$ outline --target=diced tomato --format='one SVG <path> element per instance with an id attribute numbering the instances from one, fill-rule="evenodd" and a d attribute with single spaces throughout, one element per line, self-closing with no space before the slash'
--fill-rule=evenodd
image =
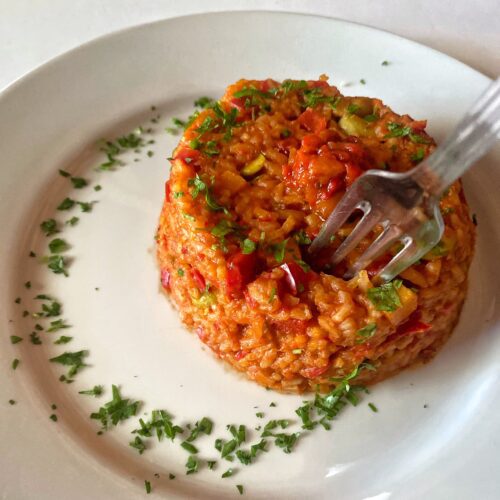
<path id="1" fill-rule="evenodd" d="M 330 366 L 329 364 L 323 367 L 316 367 L 304 368 L 300 373 L 306 378 L 310 379 L 314 379 L 320 376 L 326 372 L 329 368 Z"/>
<path id="2" fill-rule="evenodd" d="M 298 117 L 297 122 L 307 130 L 316 134 L 327 128 L 327 122 L 324 116 L 310 108 L 308 108 Z"/>
<path id="3" fill-rule="evenodd" d="M 427 123 L 427 120 L 420 120 L 412 122 L 411 127 L 412 129 L 417 130 L 423 131 L 426 127 Z"/>
<path id="4" fill-rule="evenodd" d="M 165 288 L 166 290 L 170 290 L 170 281 L 171 277 L 170 273 L 167 269 L 163 269 L 161 272 L 161 283 L 164 289 Z"/>
<path id="5" fill-rule="evenodd" d="M 270 89 L 274 87 L 276 87 L 276 82 L 275 82 L 271 79 L 267 79 L 262 81 L 259 83 L 259 90 L 263 91 L 261 92 L 266 92 Z"/>
<path id="6" fill-rule="evenodd" d="M 326 88 L 329 86 L 327 81 L 321 80 L 308 80 L 307 83 L 309 88 Z"/>
<path id="7" fill-rule="evenodd" d="M 308 321 L 306 320 L 295 319 L 291 318 L 286 320 L 278 321 L 274 321 L 273 324 L 280 335 L 292 335 L 292 336 L 304 334 L 306 332 Z"/>
<path id="8" fill-rule="evenodd" d="M 200 158 L 201 154 L 199 151 L 188 147 L 182 147 L 175 152 L 174 159 L 183 161 L 187 164 L 190 165 L 196 162 Z"/>
<path id="9" fill-rule="evenodd" d="M 170 180 L 168 180 L 165 184 L 165 193 L 166 199 L 169 203 L 171 200 L 171 196 L 170 198 L 171 192 Z"/>
<path id="10" fill-rule="evenodd" d="M 366 269 L 369 277 L 372 278 L 378 274 L 389 262 L 392 258 L 392 256 L 388 254 L 387 254 L 376 260 L 371 263 Z"/>
<path id="11" fill-rule="evenodd" d="M 197 286 L 200 291 L 204 291 L 206 287 L 206 283 L 204 278 L 200 272 L 196 269 L 192 269 L 191 271 L 191 275 Z"/>
<path id="12" fill-rule="evenodd" d="M 309 280 L 308 274 L 295 262 L 288 262 L 281 265 L 280 268 L 284 270 L 285 272 L 284 280 L 290 292 L 294 295 L 301 292 Z"/>
<path id="13" fill-rule="evenodd" d="M 323 141 L 319 136 L 312 134 L 304 136 L 301 142 L 301 152 L 308 153 L 316 153 L 318 149 L 323 145 Z"/>
<path id="14" fill-rule="evenodd" d="M 241 350 L 237 351 L 234 357 L 238 361 L 242 359 L 249 354 L 249 352 L 245 350 Z"/>
<path id="15" fill-rule="evenodd" d="M 226 281 L 228 293 L 232 295 L 241 293 L 245 285 L 251 281 L 255 274 L 256 258 L 256 253 L 246 254 L 239 252 L 230 257 L 227 263 L 227 277 Z"/>
<path id="16" fill-rule="evenodd" d="M 243 293 L 246 301 L 250 308 L 255 309 L 258 305 L 258 304 L 253 298 L 248 291 L 248 289 L 245 289 Z"/>
<path id="17" fill-rule="evenodd" d="M 230 99 L 230 105 L 235 108 L 240 112 L 246 109 L 245 108 L 244 102 L 242 98 L 236 98 L 234 97 Z"/>
<path id="18" fill-rule="evenodd" d="M 346 166 L 346 175 L 345 179 L 347 187 L 350 187 L 355 180 L 363 173 L 363 170 L 359 167 L 353 163 L 347 161 Z"/>
<path id="19" fill-rule="evenodd" d="M 333 178 L 328 182 L 327 189 L 327 194 L 330 196 L 344 188 L 344 183 L 341 177 L 339 176 L 334 178 Z"/>
<path id="20" fill-rule="evenodd" d="M 411 316 L 405 323 L 398 327 L 395 335 L 399 336 L 414 335 L 412 334 L 422 333 L 432 328 L 432 325 L 423 322 L 416 317 Z"/>
<path id="21" fill-rule="evenodd" d="M 202 342 L 206 342 L 207 338 L 207 336 L 203 328 L 203 327 L 200 326 L 196 328 L 195 332 L 199 338 Z"/>

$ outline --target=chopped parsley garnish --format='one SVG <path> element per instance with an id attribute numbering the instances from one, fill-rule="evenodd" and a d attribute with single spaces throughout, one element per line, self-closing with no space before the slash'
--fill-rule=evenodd
<path id="1" fill-rule="evenodd" d="M 17 304 L 20 304 L 21 302 L 21 298 L 19 297 L 17 297 L 14 302 Z"/>
<path id="2" fill-rule="evenodd" d="M 185 212 L 182 213 L 182 214 L 184 218 L 185 218 L 193 222 L 196 221 L 196 218 L 193 216 Z"/>
<path id="3" fill-rule="evenodd" d="M 268 303 L 272 303 L 274 300 L 276 296 L 277 292 L 277 288 L 275 287 L 274 286 L 271 290 L 270 297 L 269 295 Z"/>
<path id="4" fill-rule="evenodd" d="M 419 148 L 416 153 L 410 155 L 411 162 L 418 163 L 424 159 L 425 155 L 424 149 L 423 148 Z"/>
<path id="5" fill-rule="evenodd" d="M 49 249 L 51 253 L 56 254 L 61 253 L 65 251 L 69 248 L 69 246 L 65 240 L 58 238 L 56 238 L 49 243 Z"/>
<path id="6" fill-rule="evenodd" d="M 177 274 L 179 277 L 183 277 L 185 274 L 184 270 L 182 268 L 178 268 L 177 270 Z"/>
<path id="7" fill-rule="evenodd" d="M 71 177 L 71 181 L 75 189 L 80 189 L 87 186 L 89 184 L 88 183 L 84 178 L 76 177 Z"/>
<path id="8" fill-rule="evenodd" d="M 271 402 L 269 406 L 272 407 L 276 407 L 277 406 L 275 402 Z"/>
<path id="9" fill-rule="evenodd" d="M 257 246 L 256 243 L 248 238 L 247 238 L 241 242 L 241 249 L 243 254 L 249 254 L 253 253 L 256 249 Z"/>
<path id="10" fill-rule="evenodd" d="M 280 137 L 284 139 L 289 137 L 293 134 L 292 133 L 288 128 L 287 130 L 286 128 L 282 130 L 280 134 Z"/>
<path id="11" fill-rule="evenodd" d="M 256 415 L 257 418 L 262 418 L 264 417 L 264 413 L 262 412 L 257 412 Z"/>
<path id="12" fill-rule="evenodd" d="M 37 332 L 33 332 L 31 333 L 30 334 L 30 340 L 32 344 L 37 345 L 41 345 L 42 343 L 42 342 Z"/>
<path id="13" fill-rule="evenodd" d="M 187 442 L 191 442 L 195 440 L 199 435 L 199 434 L 203 434 L 210 435 L 212 431 L 213 426 L 213 422 L 207 417 L 203 417 L 201 420 L 196 422 L 194 427 L 189 436 L 186 440 Z"/>
<path id="14" fill-rule="evenodd" d="M 67 197 L 57 206 L 57 210 L 67 210 L 72 209 L 76 202 L 70 198 L 68 197 Z"/>
<path id="15" fill-rule="evenodd" d="M 66 352 L 56 357 L 50 358 L 50 361 L 56 363 L 69 367 L 67 377 L 70 378 L 77 374 L 79 370 L 86 366 L 83 361 L 84 357 L 88 355 L 88 350 L 80 350 L 82 351 L 70 352 Z"/>
<path id="16" fill-rule="evenodd" d="M 78 217 L 74 216 L 73 217 L 66 221 L 65 224 L 72 225 L 70 226 L 74 226 L 78 223 L 79 219 Z"/>
<path id="17" fill-rule="evenodd" d="M 153 410 L 152 412 L 151 421 L 145 422 L 139 418 L 140 428 L 133 431 L 133 433 L 136 433 L 142 436 L 151 437 L 154 430 L 156 434 L 158 441 L 162 440 L 164 436 L 172 440 L 172 442 L 178 433 L 183 433 L 183 429 L 172 422 L 172 418 L 165 410 Z"/>
<path id="18" fill-rule="evenodd" d="M 474 214 L 472 214 L 472 221 L 475 226 L 479 225 L 478 224 L 477 216 L 474 212 Z"/>
<path id="19" fill-rule="evenodd" d="M 360 82 L 363 86 L 364 85 L 366 84 L 366 80 L 362 78 L 361 80 L 360 78 Z"/>
<path id="20" fill-rule="evenodd" d="M 97 191 L 98 191 L 102 190 L 102 186 L 100 185 L 96 185 L 95 187 L 94 185 L 94 190 Z"/>
<path id="21" fill-rule="evenodd" d="M 279 263 L 283 262 L 285 255 L 286 246 L 288 242 L 288 238 L 283 241 L 282 242 L 271 245 L 271 249 L 272 249 L 275 260 Z"/>
<path id="22" fill-rule="evenodd" d="M 286 419 L 283 419 L 279 420 L 272 420 L 268 422 L 265 426 L 261 435 L 261 437 L 263 437 L 272 436 L 273 434 L 274 433 L 270 432 L 279 427 L 279 428 L 284 429 L 288 427 L 290 423 L 290 421 Z"/>
<path id="23" fill-rule="evenodd" d="M 178 192 L 174 192 L 173 195 L 174 199 L 177 199 L 184 196 L 184 192 L 180 191 L 176 191 Z"/>
<path id="24" fill-rule="evenodd" d="M 48 267 L 53 273 L 58 274 L 62 274 L 67 277 L 69 275 L 66 268 L 66 262 L 63 256 L 57 255 L 50 255 L 52 256 L 45 257 Z"/>
<path id="25" fill-rule="evenodd" d="M 152 490 L 150 481 L 146 480 L 144 481 L 145 489 L 147 494 L 150 494 Z"/>
<path id="26" fill-rule="evenodd" d="M 350 114 L 354 114 L 361 108 L 358 105 L 354 104 L 349 104 L 347 108 L 347 112 Z"/>
<path id="27" fill-rule="evenodd" d="M 130 446 L 135 449 L 141 454 L 146 450 L 146 446 L 142 439 L 138 436 L 136 436 L 133 441 L 129 442 Z"/>
<path id="28" fill-rule="evenodd" d="M 281 88 L 283 89 L 285 95 L 291 91 L 308 89 L 307 88 L 307 82 L 304 80 L 296 81 L 286 80 L 281 84 Z"/>
<path id="29" fill-rule="evenodd" d="M 296 409 L 295 413 L 301 418 L 302 422 L 302 429 L 312 430 L 317 424 L 317 422 L 312 421 L 310 415 L 313 406 L 312 402 L 304 402 L 304 405 Z"/>
<path id="30" fill-rule="evenodd" d="M 40 224 L 40 226 L 42 230 L 45 234 L 45 236 L 50 236 L 59 232 L 59 229 L 58 229 L 56 220 L 51 218 L 44 221 Z"/>
<path id="31" fill-rule="evenodd" d="M 9 402 L 10 405 L 15 405 L 16 403 L 16 401 L 12 399 L 10 399 Z"/>
<path id="32" fill-rule="evenodd" d="M 372 337 L 373 337 L 376 332 L 377 328 L 377 324 L 375 323 L 370 323 L 365 326 L 357 331 L 356 334 L 357 338 L 355 343 L 359 344 L 363 343 Z"/>
<path id="33" fill-rule="evenodd" d="M 388 66 L 389 64 L 390 63 L 386 60 L 382 61 L 381 65 L 384 66 Z"/>
<path id="34" fill-rule="evenodd" d="M 29 252 L 29 257 L 32 258 L 36 257 L 36 253 L 32 251 Z"/>
<path id="35" fill-rule="evenodd" d="M 31 283 L 32 282 L 28 281 L 24 283 L 24 285 L 26 289 L 30 289 L 31 287 Z"/>
<path id="36" fill-rule="evenodd" d="M 71 326 L 66 323 L 64 319 L 61 319 L 53 321 L 50 322 L 50 326 L 47 330 L 47 332 L 55 332 L 61 329 L 70 328 Z"/>
<path id="37" fill-rule="evenodd" d="M 213 470 L 217 462 L 215 461 L 207 461 L 207 465 L 210 470 Z"/>
<path id="38" fill-rule="evenodd" d="M 53 414 L 51 414 L 49 418 L 53 421 L 56 422 L 58 421 L 58 419 L 57 415 Z"/>
<path id="39" fill-rule="evenodd" d="M 236 108 L 232 108 L 228 113 L 221 107 L 219 103 L 213 104 L 214 113 L 221 119 L 222 123 L 222 127 L 226 129 L 224 136 L 224 141 L 229 141 L 232 135 L 232 129 L 237 126 L 236 119 L 238 115 L 238 112 Z"/>
<path id="40" fill-rule="evenodd" d="M 392 312 L 402 306 L 397 290 L 402 286 L 402 280 L 394 280 L 379 287 L 374 287 L 368 290 L 367 293 L 368 298 L 377 310 L 382 311 Z"/>
<path id="41" fill-rule="evenodd" d="M 205 96 L 203 96 L 194 101 L 194 106 L 200 108 L 205 109 L 211 107 L 215 104 L 215 101 L 209 97 Z"/>
<path id="42" fill-rule="evenodd" d="M 20 360 L 16 358 L 12 360 L 11 366 L 12 370 L 16 370 L 16 369 L 18 366 L 20 362 Z"/>
<path id="43" fill-rule="evenodd" d="M 96 203 L 94 202 L 77 202 L 77 203 L 80 207 L 82 212 L 90 212 L 92 211 L 93 203 Z"/>
<path id="44" fill-rule="evenodd" d="M 79 391 L 79 394 L 86 395 L 88 395 L 96 397 L 101 396 L 103 392 L 103 386 L 101 385 L 97 385 L 92 388 L 93 389 Z"/>
<path id="45" fill-rule="evenodd" d="M 289 454 L 292 450 L 296 443 L 301 433 L 297 432 L 292 434 L 280 433 L 274 435 L 275 439 L 275 445 L 282 448 L 283 452 Z"/>
<path id="46" fill-rule="evenodd" d="M 176 476 L 174 474 L 170 473 L 169 474 L 169 480 L 172 480 L 176 478 Z"/>
<path id="47" fill-rule="evenodd" d="M 238 491 L 241 494 L 239 495 L 243 495 L 244 491 L 244 489 L 243 485 L 238 484 L 237 486 L 236 484 L 236 487 Z"/>
<path id="48" fill-rule="evenodd" d="M 185 465 L 187 470 L 186 475 L 192 474 L 198 472 L 198 462 L 194 456 L 189 456 L 189 457 Z"/>
<path id="49" fill-rule="evenodd" d="M 74 337 L 61 335 L 55 342 L 54 340 L 54 344 L 59 345 L 61 345 L 69 343 L 73 338 Z"/>
<path id="50" fill-rule="evenodd" d="M 187 451 L 192 454 L 196 454 L 198 453 L 198 449 L 192 444 L 186 441 L 184 441 L 181 443 L 181 447 L 185 449 Z"/>
<path id="51" fill-rule="evenodd" d="M 15 335 L 11 335 L 13 336 L 10 336 L 10 340 L 12 344 L 16 344 L 22 341 L 23 339 L 24 338 Z"/>
<path id="52" fill-rule="evenodd" d="M 368 405 L 372 411 L 376 413 L 378 412 L 378 408 L 374 404 L 370 402 L 369 404 L 368 402 Z"/>
<path id="53" fill-rule="evenodd" d="M 91 413 L 90 418 L 101 421 L 102 430 L 107 430 L 110 425 L 116 426 L 120 422 L 126 420 L 131 417 L 135 416 L 141 404 L 139 401 L 132 401 L 128 398 L 123 399 L 120 394 L 119 388 L 115 385 L 112 385 L 112 400 L 106 403 L 100 408 L 98 412 Z"/>
<path id="54" fill-rule="evenodd" d="M 234 473 L 234 469 L 230 468 L 228 470 L 224 472 L 221 476 L 223 478 L 231 477 Z"/>
<path id="55" fill-rule="evenodd" d="M 192 198 L 196 199 L 201 192 L 205 192 L 205 199 L 207 207 L 212 211 L 222 211 L 228 215 L 229 213 L 227 209 L 217 203 L 212 192 L 212 188 L 207 185 L 201 178 L 197 173 L 196 176 L 188 181 L 188 185 L 192 187 L 191 194 Z"/>
<path id="56" fill-rule="evenodd" d="M 294 238 L 296 242 L 300 245 L 308 245 L 312 242 L 310 238 L 309 238 L 304 230 L 301 230 L 294 234 Z"/>
<path id="57" fill-rule="evenodd" d="M 374 122 L 379 119 L 379 116 L 376 114 L 369 114 L 363 117 L 363 119 L 369 123 Z"/>
<path id="58" fill-rule="evenodd" d="M 71 177 L 71 174 L 68 172 L 61 169 L 59 169 L 59 174 L 63 177 L 67 178 Z"/>
<path id="59" fill-rule="evenodd" d="M 430 143 L 430 141 L 424 137 L 418 134 L 414 133 L 411 127 L 402 125 L 394 122 L 387 123 L 387 128 L 390 132 L 384 136 L 387 138 L 398 137 L 404 137 L 408 136 L 412 142 L 426 144 Z"/>
<path id="60" fill-rule="evenodd" d="M 41 311 L 33 314 L 33 316 L 37 318 L 42 317 L 53 317 L 61 315 L 61 304 L 55 300 L 44 294 L 36 295 L 35 299 L 40 300 L 49 301 L 49 304 L 42 304 Z"/>

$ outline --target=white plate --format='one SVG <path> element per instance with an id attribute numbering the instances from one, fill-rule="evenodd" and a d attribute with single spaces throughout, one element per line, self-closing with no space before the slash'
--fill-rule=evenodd
<path id="1" fill-rule="evenodd" d="M 430 499 L 497 498 L 500 424 L 499 379 L 500 353 L 498 265 L 500 198 L 500 153 L 498 149 L 466 176 L 465 189 L 479 221 L 479 235 L 468 300 L 455 335 L 433 363 L 378 385 L 358 408 L 348 408 L 329 433 L 320 429 L 305 437 L 290 456 L 275 449 L 227 480 L 219 478 L 226 465 L 219 462 L 219 470 L 184 476 L 185 450 L 165 442 L 140 456 L 129 445 L 131 420 L 100 437 L 88 414 L 110 398 L 109 384 L 120 384 L 124 395 L 145 401 L 144 410 L 166 408 L 183 422 L 209 415 L 217 423 L 213 435 L 199 440 L 204 456 L 216 456 L 212 439 L 224 435 L 227 422 L 256 426 L 255 405 L 270 418 L 291 417 L 303 398 L 270 393 L 233 373 L 204 351 L 196 336 L 184 332 L 176 315 L 158 289 L 153 237 L 168 173 L 167 158 L 177 139 L 162 132 L 170 117 L 189 114 L 194 99 L 201 95 L 219 96 L 227 84 L 239 78 L 314 78 L 327 72 L 335 83 L 352 82 L 343 91 L 381 97 L 398 112 L 429 120 L 429 132 L 440 141 L 488 82 L 487 78 L 451 58 L 401 38 L 366 27 L 330 19 L 288 14 L 239 12 L 186 17 L 137 27 L 96 40 L 52 61 L 20 80 L 0 95 L 0 213 L 1 249 L 0 317 L 2 322 L 0 377 L 0 494 L 7 499 L 130 499 L 144 496 L 144 479 L 153 482 L 152 497 L 227 498 L 239 496 L 234 485 L 243 484 L 249 498 Z M 84 200 L 99 200 L 91 214 L 80 214 L 80 224 L 65 229 L 63 235 L 72 244 L 70 278 L 54 275 L 27 255 L 31 249 L 43 255 L 48 241 L 37 226 L 46 217 L 63 215 L 54 208 L 67 195 Z M 156 105 L 162 116 L 156 132 L 155 156 L 134 163 L 129 155 L 126 166 L 116 172 L 98 173 L 92 168 L 102 161 L 94 142 L 100 137 L 114 137 L 151 118 L 150 105 Z M 43 291 L 63 299 L 64 316 L 74 327 L 64 332 L 76 339 L 66 346 L 54 346 L 43 332 L 44 345 L 32 346 L 27 338 L 34 321 L 21 315 L 23 309 L 33 310 L 31 297 Z M 89 349 L 91 367 L 81 372 L 72 386 L 58 382 L 60 370 L 46 359 L 65 350 Z M 56 174 L 59 167 L 76 172 L 103 186 L 102 191 L 70 189 L 68 180 Z M 108 391 L 100 400 L 78 395 L 76 391 L 103 383 Z M 25 341 L 12 347 L 8 335 L 23 335 Z M 49 420 L 52 402 L 57 404 L 58 423 Z M 15 373 L 9 367 L 14 356 L 23 360 Z M 380 413 L 370 412 L 367 401 L 375 401 Z M 29 291 L 22 286 L 28 279 L 33 283 Z M 6 403 L 11 397 L 19 402 L 14 407 Z M 178 477 L 169 482 L 169 471 Z"/>

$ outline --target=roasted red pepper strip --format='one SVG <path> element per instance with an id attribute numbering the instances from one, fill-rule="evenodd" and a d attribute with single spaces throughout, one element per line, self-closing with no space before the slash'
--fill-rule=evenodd
<path id="1" fill-rule="evenodd" d="M 411 335 L 424 332 L 430 329 L 432 325 L 425 323 L 420 320 L 416 318 L 410 317 L 410 319 L 400 326 L 398 328 L 395 335 L 398 336 L 402 336 Z"/>
<path id="2" fill-rule="evenodd" d="M 239 252 L 230 257 L 227 263 L 227 275 L 226 284 L 228 293 L 232 295 L 242 292 L 244 286 L 252 280 L 255 274 L 256 257 L 255 253 L 249 254 L 244 254 Z"/>
<path id="3" fill-rule="evenodd" d="M 206 287 L 206 283 L 204 278 L 201 274 L 197 269 L 192 269 L 191 272 L 192 277 L 200 291 L 205 291 Z"/>
<path id="4" fill-rule="evenodd" d="M 300 372 L 305 378 L 312 379 L 316 378 L 322 375 L 329 369 L 330 365 L 328 364 L 327 366 L 323 367 L 317 367 L 305 368 Z"/>
<path id="5" fill-rule="evenodd" d="M 309 276 L 297 263 L 293 262 L 289 262 L 281 265 L 280 268 L 285 271 L 285 275 L 284 280 L 290 292 L 295 295 L 299 292 L 301 292 L 309 280 Z"/>

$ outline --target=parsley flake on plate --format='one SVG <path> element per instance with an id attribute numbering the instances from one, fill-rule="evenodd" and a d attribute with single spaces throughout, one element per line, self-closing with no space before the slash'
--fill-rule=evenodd
<path id="1" fill-rule="evenodd" d="M 93 389 L 79 391 L 79 394 L 92 396 L 97 397 L 103 394 L 103 386 L 101 385 L 97 385 L 92 388 Z"/>
<path id="2" fill-rule="evenodd" d="M 102 430 L 107 430 L 110 425 L 116 426 L 120 422 L 124 421 L 133 416 L 135 416 L 141 404 L 141 401 L 133 401 L 128 398 L 122 398 L 119 389 L 116 385 L 112 385 L 112 400 L 104 404 L 97 412 L 91 413 L 90 418 L 101 421 L 102 426 Z M 87 351 L 79 351 L 83 353 Z"/>
<path id="3" fill-rule="evenodd" d="M 49 361 L 70 367 L 67 376 L 68 377 L 72 377 L 77 374 L 79 370 L 86 366 L 82 360 L 88 355 L 88 350 L 80 350 L 82 351 L 70 352 L 65 352 L 58 356 L 49 359 Z"/>

